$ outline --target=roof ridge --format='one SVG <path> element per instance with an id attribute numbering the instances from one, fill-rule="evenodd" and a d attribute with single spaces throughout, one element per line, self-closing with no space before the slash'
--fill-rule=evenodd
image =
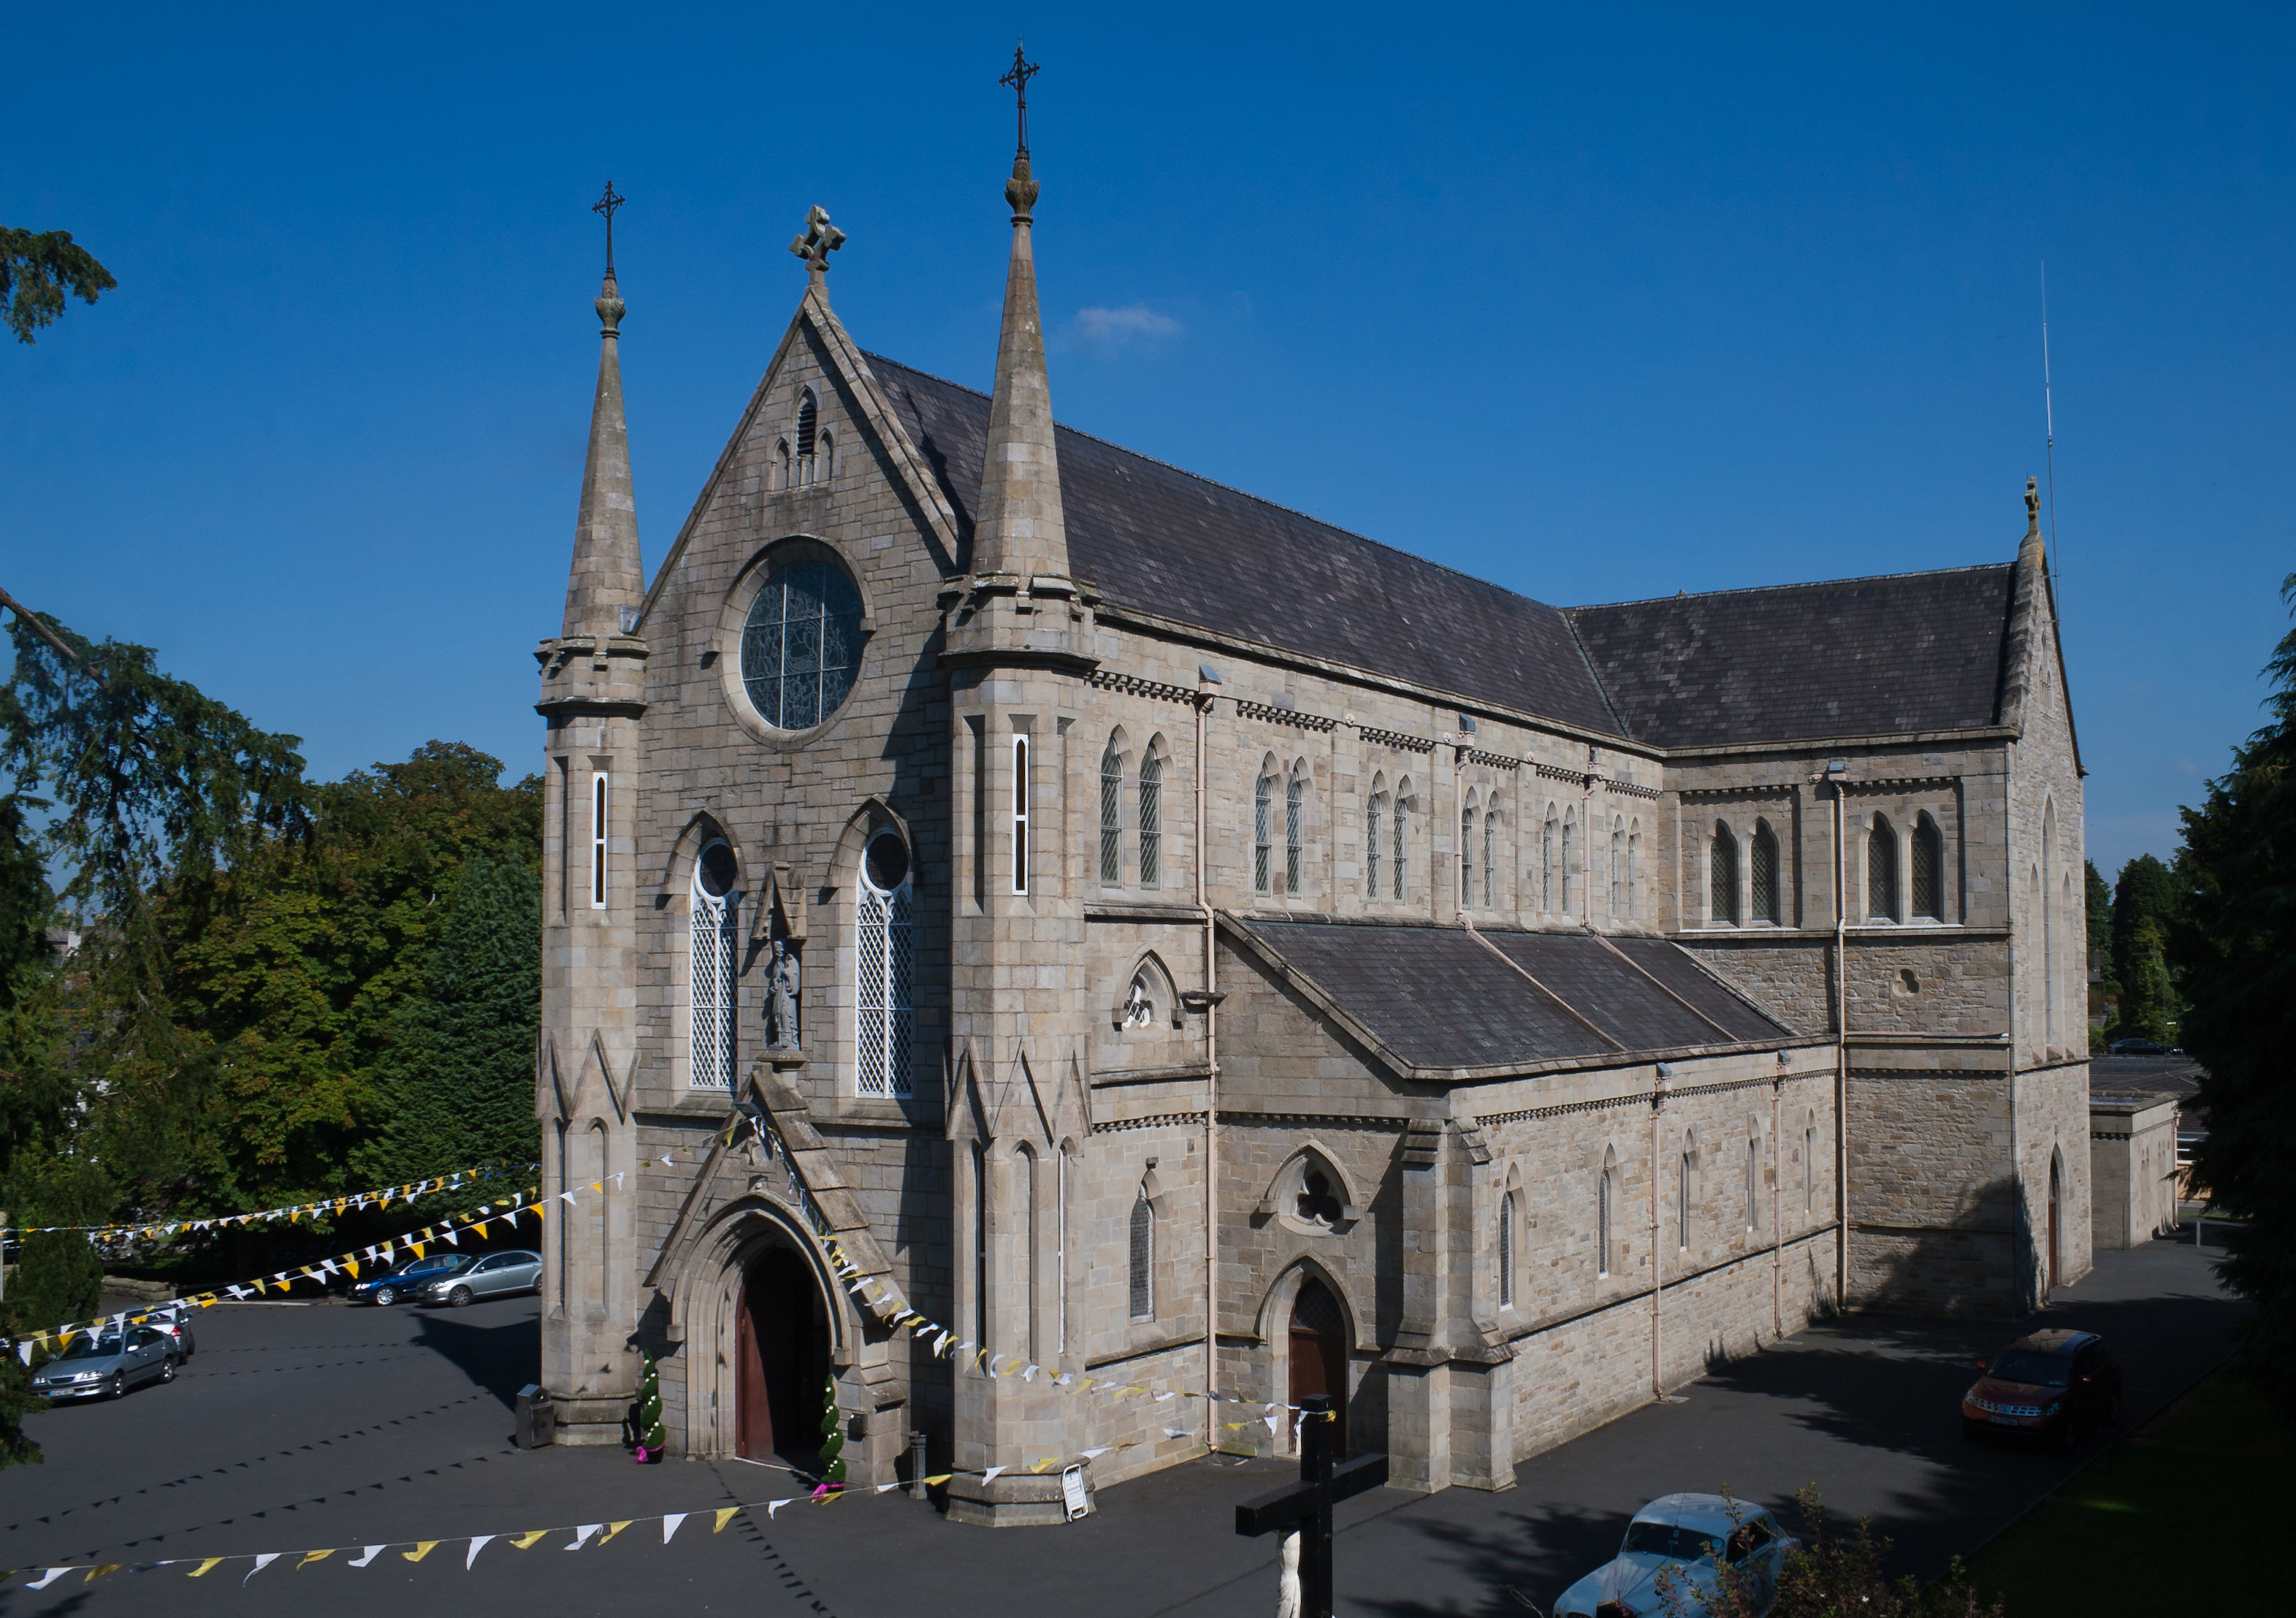
<path id="1" fill-rule="evenodd" d="M 1264 497 L 1056 420 L 1056 429 L 1267 508 L 1281 512 L 1359 542 L 1394 554 L 1418 565 L 1444 571 L 1478 586 L 1505 594 L 1545 611 L 1563 615 L 1570 610 L 1530 595 L 1486 578 Z M 993 395 L 887 357 L 865 352 L 865 357 L 898 366 L 927 379 L 993 402 Z"/>
<path id="2" fill-rule="evenodd" d="M 1568 617 L 1578 612 L 1619 607 L 1662 604 L 1678 600 L 1705 600 L 1726 596 L 1836 587 L 1844 585 L 1886 582 L 2012 569 L 2014 562 L 1964 564 L 1949 567 L 1826 579 L 1794 581 L 1695 592 L 1679 592 L 1676 595 L 1618 601 L 1582 604 L 1556 609 Z"/>

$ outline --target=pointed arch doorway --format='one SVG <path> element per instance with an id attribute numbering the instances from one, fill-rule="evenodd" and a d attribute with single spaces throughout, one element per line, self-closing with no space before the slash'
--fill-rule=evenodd
<path id="1" fill-rule="evenodd" d="M 825 1383 L 831 1370 L 826 1303 L 809 1268 L 799 1253 L 775 1244 L 747 1265 L 736 1312 L 735 1454 L 761 1461 L 779 1457 L 809 1468 L 817 1457 Z"/>
<path id="2" fill-rule="evenodd" d="M 1308 1395 L 1326 1394 L 1332 1398 L 1335 1418 L 1332 1454 L 1343 1457 L 1347 1452 L 1348 1348 L 1345 1316 L 1337 1300 L 1321 1281 L 1310 1277 L 1303 1280 L 1294 1300 L 1290 1324 L 1290 1403 L 1297 1408 Z"/>

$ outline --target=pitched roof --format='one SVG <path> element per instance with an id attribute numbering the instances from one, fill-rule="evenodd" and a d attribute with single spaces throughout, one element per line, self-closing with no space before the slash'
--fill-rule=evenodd
<path id="1" fill-rule="evenodd" d="M 1064 427 L 1055 433 L 1072 571 L 1116 604 L 1612 735 L 1620 730 L 1560 610 Z M 891 405 L 969 530 L 980 489 L 990 397 L 873 354 L 865 357 Z"/>
<path id="2" fill-rule="evenodd" d="M 1665 748 L 1982 727 L 1997 722 L 2014 569 L 2006 563 L 1839 581 L 1729 591 L 1567 610 L 1566 613 L 1633 739 Z"/>
<path id="3" fill-rule="evenodd" d="M 1595 1058 L 1627 1063 L 1674 1050 L 1788 1041 L 1797 1037 L 1710 975 L 1682 948 L 1659 938 L 1607 941 L 1593 935 L 1487 931 L 1481 935 L 1509 958 L 1502 961 L 1462 927 L 1248 921 L 1229 918 L 1228 924 L 1355 1021 L 1396 1057 L 1416 1069 L 1493 1068 Z"/>

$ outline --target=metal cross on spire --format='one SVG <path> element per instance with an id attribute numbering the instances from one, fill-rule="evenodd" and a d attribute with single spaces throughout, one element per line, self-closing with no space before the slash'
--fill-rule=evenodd
<path id="1" fill-rule="evenodd" d="M 603 215 L 606 225 L 607 270 L 610 275 L 613 270 L 612 232 L 613 214 L 628 200 L 617 194 L 610 179 L 600 200 L 593 205 L 592 211 Z"/>
<path id="2" fill-rule="evenodd" d="M 1017 154 L 1024 159 L 1028 156 L 1026 87 L 1028 81 L 1040 70 L 1037 65 L 1026 61 L 1022 44 L 1017 44 L 1011 69 L 999 80 L 1000 85 L 1015 88 L 1018 103 L 1018 134 Z"/>

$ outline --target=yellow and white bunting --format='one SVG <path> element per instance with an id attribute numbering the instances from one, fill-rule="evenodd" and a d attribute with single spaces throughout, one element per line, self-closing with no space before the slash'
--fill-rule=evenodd
<path id="1" fill-rule="evenodd" d="M 303 1216 L 388 1208 L 393 1201 L 408 1202 L 505 1176 L 521 1177 L 537 1171 L 539 1163 L 472 1167 L 393 1187 L 337 1194 L 310 1202 L 243 1213 L 102 1225 L 7 1228 L 4 1234 L 11 1237 L 61 1232 L 86 1232 L 96 1242 L 120 1237 L 150 1240 L 171 1239 L 181 1235 L 278 1220 L 298 1223 Z"/>

